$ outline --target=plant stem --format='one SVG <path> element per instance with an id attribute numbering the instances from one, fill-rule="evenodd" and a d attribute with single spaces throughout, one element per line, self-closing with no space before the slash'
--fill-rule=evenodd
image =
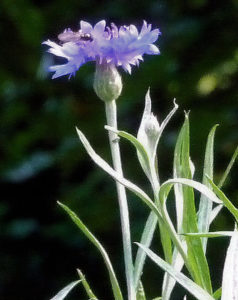
<path id="1" fill-rule="evenodd" d="M 125 266 L 125 270 L 127 283 L 128 295 L 128 300 L 136 300 L 136 295 L 134 286 L 133 269 L 133 264 L 131 244 L 130 229 L 129 216 L 127 200 L 126 194 L 125 187 L 118 182 L 116 182 L 116 186 L 117 190 L 119 204 L 122 233 L 123 245 Z M 119 139 L 117 134 L 109 130 L 109 139 L 112 157 L 113 165 L 114 168 L 122 177 L 123 175 L 119 144 Z M 117 114 L 116 101 L 114 100 L 105 102 L 105 108 L 106 112 L 107 124 L 108 125 L 117 129 Z"/>

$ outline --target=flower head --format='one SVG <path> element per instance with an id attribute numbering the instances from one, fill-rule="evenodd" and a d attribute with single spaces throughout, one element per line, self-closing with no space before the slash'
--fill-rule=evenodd
<path id="1" fill-rule="evenodd" d="M 68 61 L 64 64 L 51 66 L 48 70 L 55 72 L 52 78 L 55 78 L 69 74 L 69 76 L 74 75 L 77 70 L 85 63 L 89 61 L 95 61 L 99 64 L 112 64 L 117 67 L 120 66 L 126 71 L 131 73 L 131 65 L 138 65 L 144 54 L 159 54 L 159 48 L 153 44 L 157 39 L 160 33 L 159 29 L 151 30 L 151 24 L 147 24 L 144 20 L 140 33 L 135 25 L 121 26 L 119 29 L 113 22 L 110 27 L 106 27 L 106 23 L 103 19 L 93 27 L 90 23 L 83 21 L 80 22 L 80 29 L 75 32 L 70 29 L 67 29 L 62 33 L 58 35 L 60 43 L 58 44 L 49 40 L 43 43 L 50 47 L 48 51 L 49 52 L 57 56 L 65 58 Z"/>

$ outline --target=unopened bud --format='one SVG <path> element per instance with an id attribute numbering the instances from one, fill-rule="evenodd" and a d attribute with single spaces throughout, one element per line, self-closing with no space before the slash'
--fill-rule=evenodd
<path id="1" fill-rule="evenodd" d="M 160 131 L 160 126 L 158 121 L 156 117 L 151 113 L 145 121 L 144 129 L 146 133 L 149 137 L 157 137 Z"/>
<path id="2" fill-rule="evenodd" d="M 93 87 L 98 97 L 105 102 L 115 100 L 120 96 L 122 89 L 122 82 L 121 77 L 117 69 L 114 64 L 110 63 L 100 63 L 102 64 L 97 63 L 96 65 L 96 69 L 95 74 Z"/>

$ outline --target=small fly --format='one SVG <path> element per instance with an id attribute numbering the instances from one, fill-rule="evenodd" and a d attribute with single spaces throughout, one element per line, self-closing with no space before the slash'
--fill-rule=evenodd
<path id="1" fill-rule="evenodd" d="M 92 42 L 93 40 L 93 38 L 91 34 L 87 33 L 83 33 L 71 31 L 69 28 L 68 30 L 66 30 L 62 33 L 58 35 L 58 39 L 62 42 L 64 43 L 69 42 L 76 42 L 74 43 L 81 42 Z"/>

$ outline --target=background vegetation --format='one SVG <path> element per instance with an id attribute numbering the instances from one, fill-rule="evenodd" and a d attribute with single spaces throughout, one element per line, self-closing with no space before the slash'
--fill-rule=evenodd
<path id="1" fill-rule="evenodd" d="M 105 121 L 103 104 L 95 95 L 92 88 L 94 66 L 89 64 L 82 67 L 74 79 L 63 78 L 52 81 L 45 70 L 53 58 L 47 55 L 41 42 L 49 38 L 54 40 L 67 26 L 76 30 L 81 19 L 94 23 L 102 19 L 121 25 L 133 23 L 140 27 L 144 19 L 161 29 L 162 35 L 158 41 L 161 51 L 161 56 L 146 57 L 140 68 L 134 68 L 131 77 L 123 72 L 124 90 L 118 102 L 119 114 L 119 128 L 136 134 L 143 109 L 146 90 L 150 85 L 154 112 L 162 119 L 172 107 L 172 100 L 175 96 L 181 109 L 167 129 L 159 146 L 160 164 L 163 181 L 172 175 L 172 161 L 174 144 L 183 119 L 183 110 L 191 110 L 191 136 L 192 158 L 196 167 L 195 178 L 200 179 L 206 136 L 213 124 L 219 123 L 216 141 L 216 178 L 220 178 L 237 144 L 238 128 L 237 82 L 238 78 L 238 2 L 234 0 L 228 1 L 199 0 L 181 1 L 153 1 L 119 0 L 115 1 L 73 0 L 40 0 L 0 0 L 0 33 L 1 37 L 0 60 L 0 157 L 0 186 L 1 190 L 0 213 L 0 300 L 36 300 L 49 299 L 68 282 L 77 278 L 76 266 L 82 269 L 100 299 L 111 299 L 108 278 L 100 256 L 56 204 L 56 200 L 66 203 L 79 214 L 82 219 L 101 241 L 109 252 L 121 278 L 124 283 L 119 217 L 114 184 L 110 178 L 94 166 L 79 143 L 74 127 L 76 125 L 84 132 L 100 154 L 110 162 L 107 137 L 103 127 Z M 149 184 L 136 162 L 134 150 L 123 140 L 122 147 L 127 176 L 149 191 Z M 227 239 L 211 240 L 208 250 L 209 261 L 213 266 L 213 278 L 219 287 Z M 130 193 L 130 203 L 133 240 L 138 242 L 143 224 L 148 212 Z M 161 286 L 161 274 L 152 263 L 147 262 L 147 270 L 144 274 L 145 287 L 151 298 L 159 294 Z M 237 164 L 224 189 L 236 205 L 238 201 L 237 173 Z M 233 222 L 225 210 L 215 223 L 216 229 L 233 229 Z M 87 299 L 77 289 L 71 295 L 71 299 Z M 160 252 L 160 246 L 155 238 L 154 249 Z"/>

